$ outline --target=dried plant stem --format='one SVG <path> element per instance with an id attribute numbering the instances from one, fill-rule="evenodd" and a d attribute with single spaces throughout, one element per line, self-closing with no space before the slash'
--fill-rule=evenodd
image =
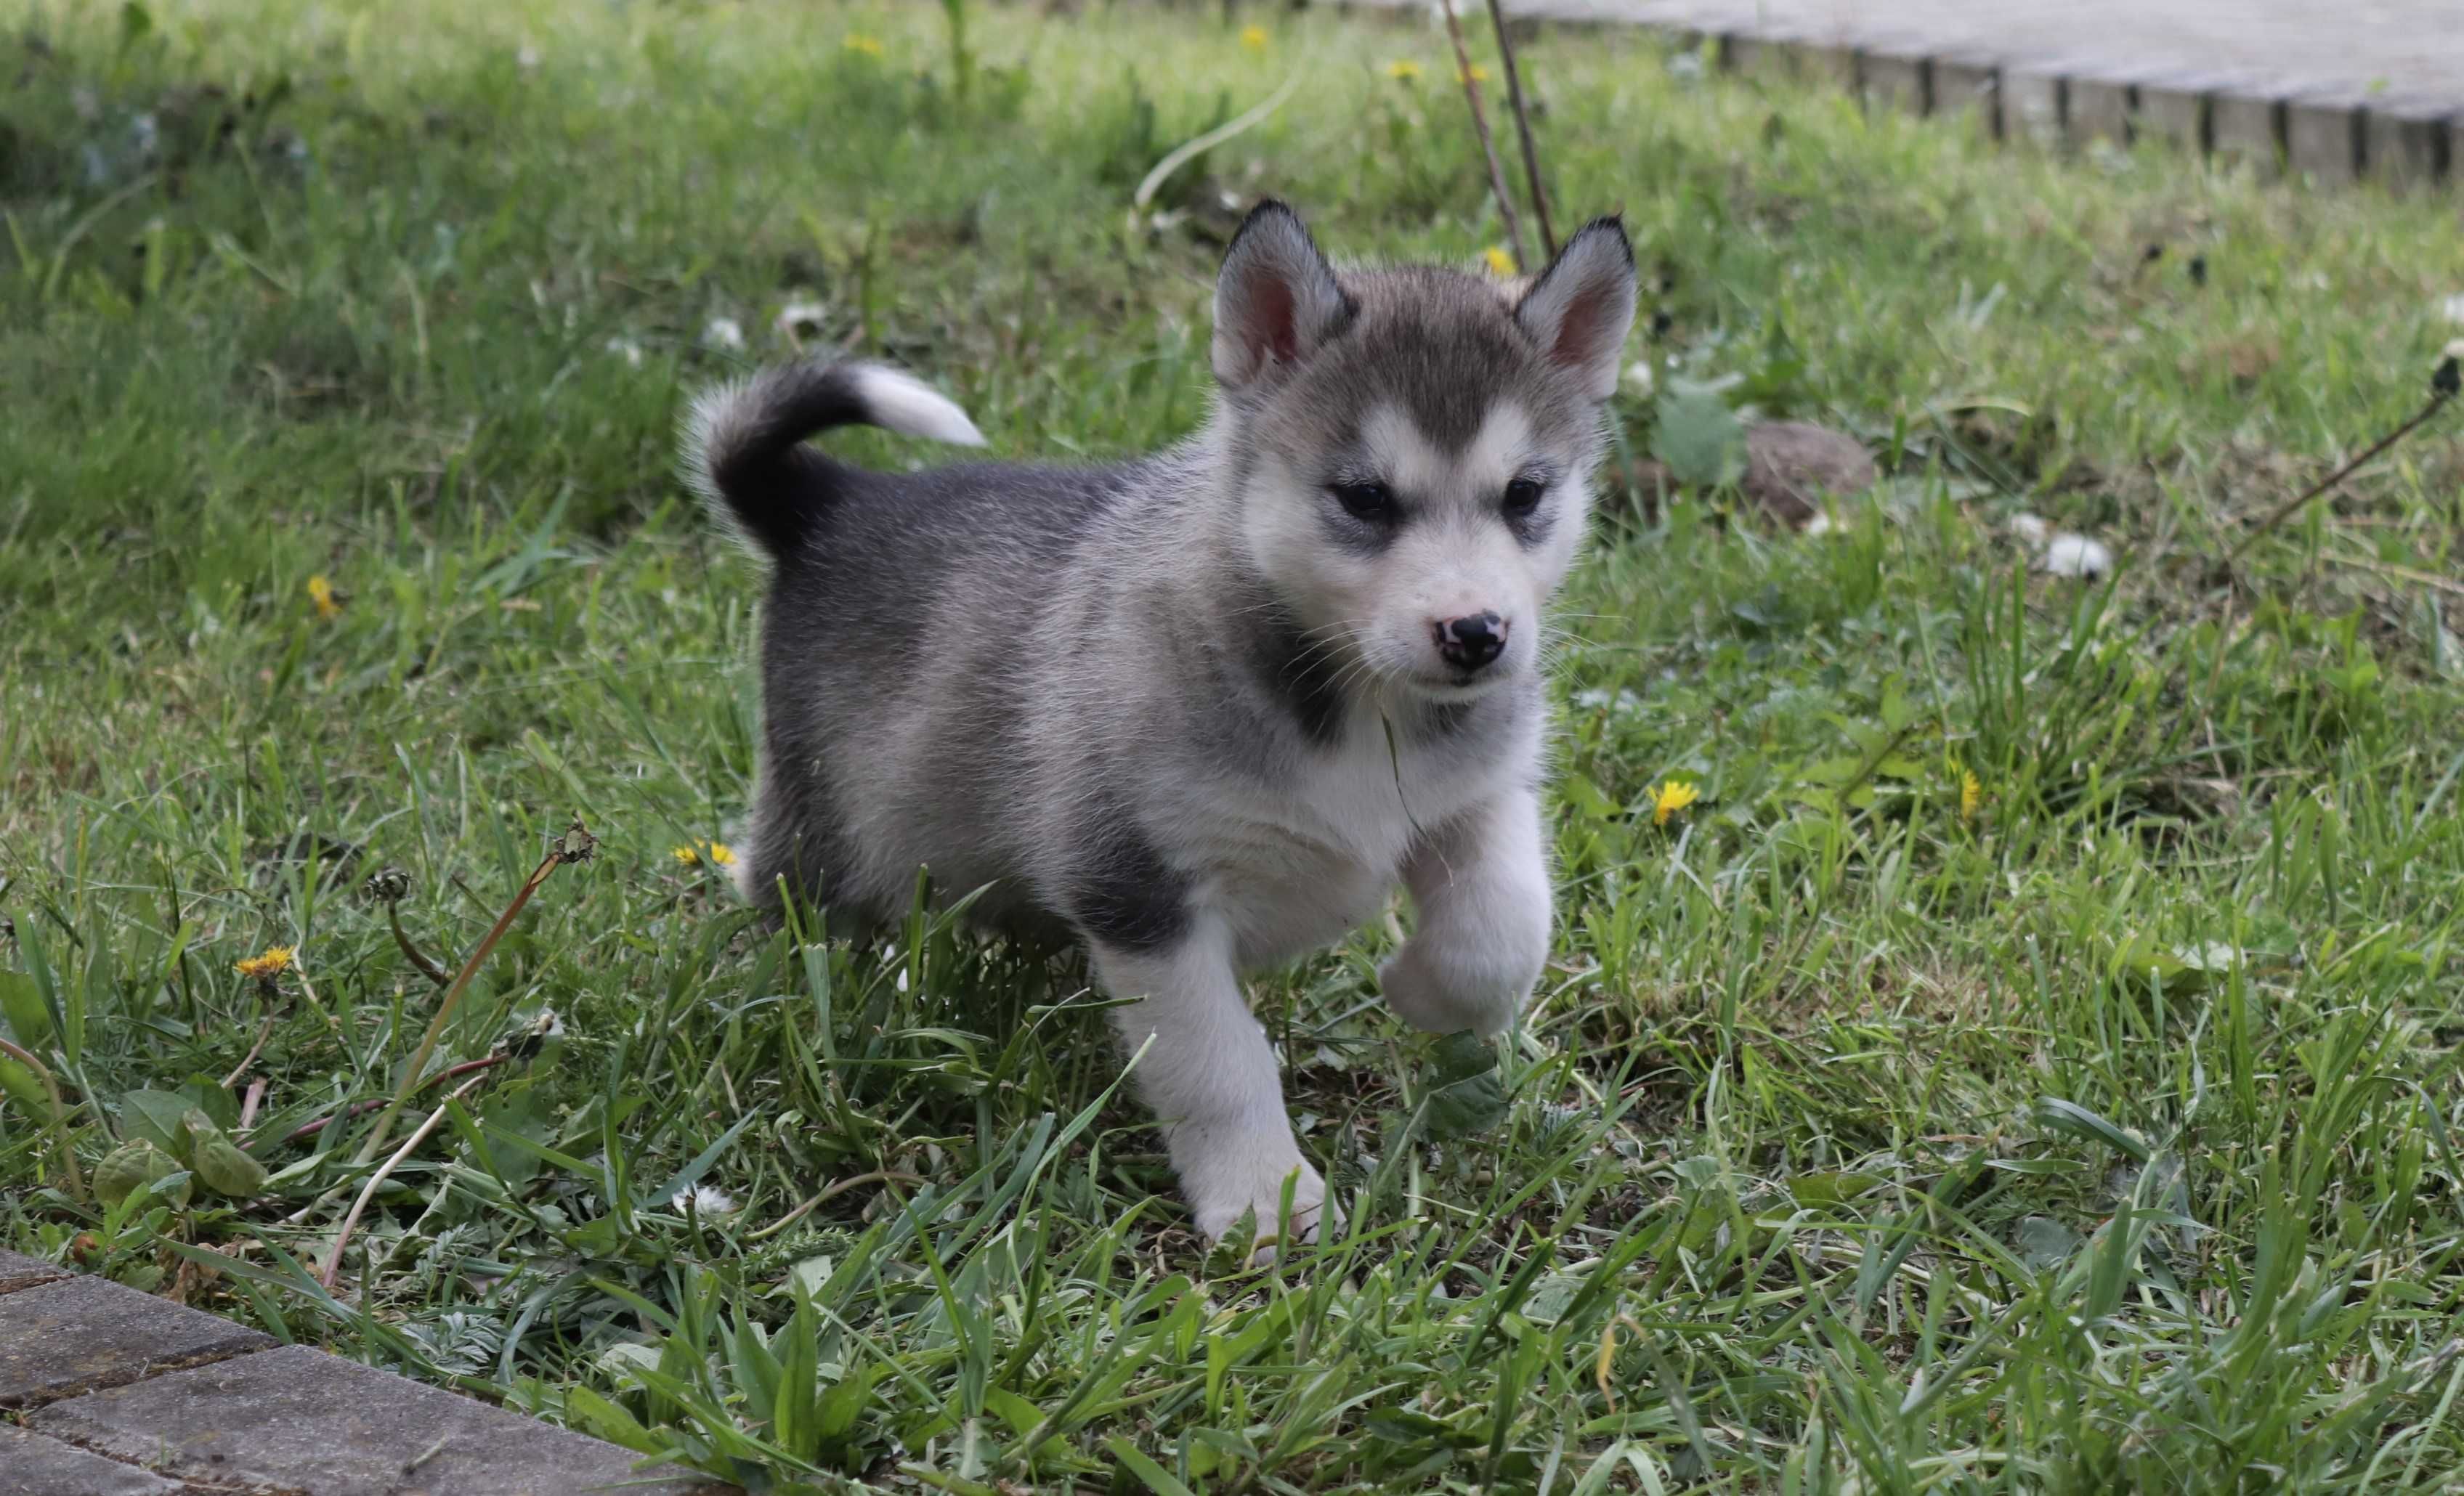
<path id="1" fill-rule="evenodd" d="M 72 1199 L 82 1201 L 87 1196 L 76 1155 L 74 1139 L 67 1127 L 67 1110 L 57 1084 L 49 1067 L 28 1050 L 6 1039 L 0 1039 L 0 1052 L 23 1065 L 43 1087 L 51 1103 L 52 1114 L 45 1131 L 58 1133 L 61 1166 Z"/>
<path id="2" fill-rule="evenodd" d="M 2409 419 L 2305 491 L 2272 511 L 2233 547 L 2226 559 L 2228 564 L 2239 558 L 2253 543 L 2314 499 L 2337 486 L 2342 481 L 2429 421 L 2456 397 L 2454 390 L 2442 385 L 2434 387 L 2429 402 Z"/>
<path id="3" fill-rule="evenodd" d="M 484 1074 L 472 1075 L 434 1109 L 407 1140 L 369 1177 L 344 1218 L 319 1276 L 320 1283 L 329 1289 L 333 1287 L 346 1244 L 371 1199 L 390 1174 L 415 1151 L 446 1117 L 451 1106 L 487 1078 Z"/>
<path id="4" fill-rule="evenodd" d="M 499 1053 L 447 1067 L 429 1077 L 423 1084 L 423 1088 L 499 1066 L 514 1058 L 509 1054 Z M 285 1143 L 298 1141 L 318 1134 L 339 1119 L 335 1116 L 325 1116 L 304 1122 L 278 1139 Z M 341 1119 L 354 1118 L 385 1105 L 384 1100 L 372 1098 L 353 1105 L 339 1115 Z"/>
<path id="5" fill-rule="evenodd" d="M 1485 158 L 1492 190 L 1518 271 L 1529 269 L 1529 261 L 1518 215 L 1487 123 L 1479 84 L 1475 77 L 1453 0 L 1442 0 L 1443 16 L 1458 63 L 1458 77 L 1465 94 L 1474 128 Z"/>
<path id="6" fill-rule="evenodd" d="M 1529 195 L 1545 258 L 1553 261 L 1559 244 L 1554 233 L 1527 104 L 1520 81 L 1519 66 L 1500 0 L 1487 0 L 1510 102 L 1517 128 Z"/>
<path id="7" fill-rule="evenodd" d="M 372 1159 L 385 1142 L 401 1109 L 420 1084 L 421 1075 L 474 976 L 523 908 L 561 865 L 588 857 L 593 841 L 577 820 L 570 832 L 556 845 L 520 888 L 482 941 L 474 949 L 444 995 L 395 1091 L 353 1161 L 362 1165 Z"/>
<path id="8" fill-rule="evenodd" d="M 925 1181 L 917 1176 L 897 1171 L 878 1170 L 836 1181 L 820 1191 L 770 1224 L 746 1234 L 742 1240 L 748 1243 L 764 1239 L 779 1233 L 827 1200 L 849 1190 L 870 1183 L 901 1182 L 919 1186 Z"/>
<path id="9" fill-rule="evenodd" d="M 401 925 L 396 902 L 388 901 L 386 908 L 391 932 L 399 949 L 421 974 L 437 986 L 444 987 L 450 984 L 451 979 L 441 967 L 418 949 L 408 937 Z"/>
<path id="10" fill-rule="evenodd" d="M 246 1073 L 262 1050 L 276 1020 L 277 1014 L 268 1012 L 252 1046 L 238 1065 L 221 1082 L 222 1088 L 227 1089 L 236 1084 Z"/>

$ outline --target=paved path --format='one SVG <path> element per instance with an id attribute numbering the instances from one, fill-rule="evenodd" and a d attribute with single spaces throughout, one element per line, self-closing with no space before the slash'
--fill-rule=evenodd
<path id="1" fill-rule="evenodd" d="M 0 1496 L 208 1496 L 208 1492 L 300 1496 L 564 1496 L 602 1490 L 647 1496 L 712 1496 L 730 1490 L 671 1466 L 636 1473 L 634 1453 L 511 1412 L 267 1335 L 132 1289 L 0 1250 Z"/>
<path id="2" fill-rule="evenodd" d="M 1509 13 L 1554 19 L 1631 22 L 1722 37 L 1730 62 L 1815 68 L 1924 110 L 1980 106 L 1999 132 L 2129 139 L 2159 134 L 2337 180 L 2365 172 L 2412 182 L 2464 170 L 2450 143 L 2464 118 L 2464 0 L 1504 0 Z"/>
<path id="3" fill-rule="evenodd" d="M 2456 0 L 1507 0 L 1509 12 L 1635 21 L 1683 29 L 2096 78 L 2322 104 L 2442 115 L 2464 111 L 2464 4 Z"/>

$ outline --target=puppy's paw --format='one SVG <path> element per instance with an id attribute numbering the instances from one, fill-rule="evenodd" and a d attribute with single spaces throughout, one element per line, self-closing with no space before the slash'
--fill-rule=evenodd
<path id="1" fill-rule="evenodd" d="M 1183 1170 L 1183 1181 L 1198 1227 L 1210 1244 L 1221 1242 L 1245 1219 L 1255 1222 L 1251 1261 L 1262 1264 L 1273 1261 L 1280 1241 L 1311 1242 L 1341 1218 L 1328 1199 L 1326 1181 L 1285 1136 L 1278 1147 L 1265 1139 L 1246 1148 L 1222 1148 L 1196 1167 Z M 1283 1219 L 1283 1200 L 1287 1180 L 1291 1191 L 1290 1217 Z"/>
<path id="2" fill-rule="evenodd" d="M 1529 982 L 1502 972 L 1481 970 L 1443 974 L 1439 968 L 1443 964 L 1414 944 L 1408 943 L 1379 967 L 1379 988 L 1390 1008 L 1407 1023 L 1424 1032 L 1448 1033 L 1468 1029 L 1484 1037 L 1492 1037 L 1509 1026 L 1529 992 Z"/>

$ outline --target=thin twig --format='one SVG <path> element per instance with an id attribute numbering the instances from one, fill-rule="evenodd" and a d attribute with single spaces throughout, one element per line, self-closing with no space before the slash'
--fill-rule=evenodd
<path id="1" fill-rule="evenodd" d="M 499 1053 L 449 1067 L 429 1077 L 420 1089 L 502 1065 L 514 1058 L 511 1054 Z M 329 1114 L 301 1124 L 277 1140 L 283 1143 L 296 1142 L 318 1134 L 339 1119 Z M 356 1118 L 387 1104 L 384 1099 L 370 1098 L 355 1104 L 341 1114 L 341 1119 Z"/>
<path id="2" fill-rule="evenodd" d="M 237 1131 L 244 1133 L 248 1131 L 259 1108 L 268 1086 L 267 1078 L 260 1076 L 252 1082 L 246 1093 L 237 1125 Z"/>
<path id="3" fill-rule="evenodd" d="M 1558 246 L 1554 233 L 1525 96 L 1520 83 L 1519 67 L 1500 0 L 1487 0 L 1519 138 L 1529 190 L 1546 260 L 1554 260 Z"/>
<path id="4" fill-rule="evenodd" d="M 224 1077 L 220 1084 L 226 1089 L 234 1085 L 243 1077 L 262 1050 L 278 1015 L 270 1011 L 266 1016 L 252 1046 L 233 1070 Z"/>
<path id="5" fill-rule="evenodd" d="M 441 1102 L 390 1157 L 371 1175 L 343 1220 L 332 1248 L 319 1274 L 319 1282 L 330 1290 L 334 1285 L 345 1245 L 370 1199 L 385 1179 L 443 1122 L 451 1106 L 487 1078 L 482 1074 L 472 1076 Z"/>
<path id="6" fill-rule="evenodd" d="M 2415 568 L 2379 561 L 2374 559 L 2342 555 L 2330 552 L 2322 555 L 2321 559 L 2331 563 L 2367 570 L 2394 580 L 2411 583 L 2457 597 L 2464 597 L 2464 583 Z"/>
<path id="7" fill-rule="evenodd" d="M 474 949 L 442 999 L 395 1091 L 353 1162 L 363 1164 L 371 1159 L 384 1143 L 400 1110 L 419 1085 L 422 1072 L 474 976 L 522 909 L 560 866 L 587 859 L 596 843 L 577 819 L 517 891 L 483 940 Z"/>
<path id="8" fill-rule="evenodd" d="M 2455 398 L 2454 372 L 2457 360 L 2451 358 L 2442 363 L 2429 402 L 2413 416 L 2307 490 L 2276 508 L 2235 544 L 2225 558 L 2228 565 L 2240 557 L 2257 539 L 2312 500 L 2337 486 L 2345 478 L 2429 421 Z"/>
<path id="9" fill-rule="evenodd" d="M 74 1138 L 67 1126 L 67 1110 L 57 1084 L 49 1067 L 27 1049 L 6 1039 L 0 1039 L 0 1052 L 15 1060 L 29 1069 L 46 1090 L 53 1111 L 45 1132 L 57 1131 L 59 1134 L 61 1164 L 73 1199 L 81 1201 L 86 1199 L 86 1192 L 76 1155 Z"/>
<path id="10" fill-rule="evenodd" d="M 825 1188 L 772 1223 L 746 1234 L 741 1240 L 749 1243 L 773 1236 L 836 1196 L 866 1184 L 897 1181 L 920 1186 L 925 1181 L 919 1177 L 897 1171 L 878 1170 L 839 1180 Z"/>
<path id="11" fill-rule="evenodd" d="M 1485 157 L 1491 186 L 1519 274 L 1529 269 L 1529 261 L 1512 194 L 1507 187 L 1502 164 L 1494 147 L 1481 97 L 1453 1 L 1443 0 L 1442 12 L 1458 63 L 1458 77 L 1465 94 L 1475 131 Z"/>
<path id="12" fill-rule="evenodd" d="M 404 931 L 399 918 L 398 902 L 388 900 L 386 906 L 390 928 L 399 949 L 420 973 L 439 988 L 449 985 L 451 979 L 440 966 L 417 948 Z"/>
<path id="13" fill-rule="evenodd" d="M 1186 143 L 1166 155 L 1139 183 L 1133 195 L 1133 230 L 1136 228 L 1136 214 L 1142 214 L 1161 186 L 1185 163 L 1265 121 L 1291 96 L 1302 80 L 1302 70 L 1298 66 L 1279 88 L 1263 102 L 1235 119 Z"/>

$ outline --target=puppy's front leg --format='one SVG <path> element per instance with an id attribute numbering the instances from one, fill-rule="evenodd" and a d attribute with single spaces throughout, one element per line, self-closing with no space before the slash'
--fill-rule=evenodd
<path id="1" fill-rule="evenodd" d="M 1291 1231 L 1303 1240 L 1314 1238 L 1325 1204 L 1326 1185 L 1295 1145 L 1280 1085 L 1277 1062 L 1263 1027 L 1249 1011 L 1233 963 L 1230 939 L 1220 919 L 1201 915 L 1171 942 L 1147 949 L 1092 941 L 1097 979 L 1109 996 L 1140 1000 L 1111 1013 L 1131 1052 L 1147 1047 L 1137 1070 L 1141 1092 L 1158 1115 L 1175 1168 L 1202 1234 L 1217 1241 L 1246 1212 L 1254 1211 L 1260 1238 L 1279 1232 L 1278 1216 L 1286 1181 L 1296 1174 Z"/>
<path id="2" fill-rule="evenodd" d="M 1486 1036 L 1505 1029 L 1527 999 L 1546 961 L 1551 932 L 1551 895 L 1536 795 L 1516 789 L 1433 828 L 1413 849 L 1402 869 L 1417 910 L 1416 932 L 1380 970 L 1381 990 L 1393 1010 L 1414 1026 L 1433 1033 L 1470 1029 Z"/>

